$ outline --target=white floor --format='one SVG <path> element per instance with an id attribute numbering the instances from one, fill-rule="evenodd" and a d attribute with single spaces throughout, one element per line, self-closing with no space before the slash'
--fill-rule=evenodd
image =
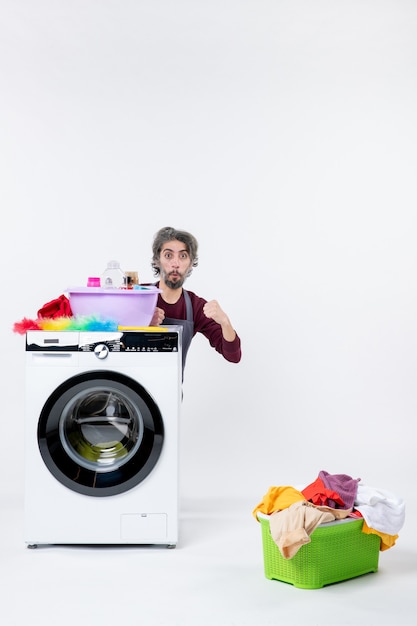
<path id="1" fill-rule="evenodd" d="M 23 543 L 23 512 L 20 498 L 3 500 L 0 522 L 1 538 L 0 568 L 1 578 L 1 623 L 5 626 L 21 626 L 30 623 L 46 626 L 89 625 L 112 626 L 117 623 L 153 626 L 244 626 L 306 623 L 312 625 L 334 623 L 339 626 L 367 624 L 414 626 L 417 622 L 415 606 L 417 583 L 417 548 L 410 519 L 394 548 L 379 554 L 379 572 L 316 590 L 302 590 L 281 582 L 268 580 L 264 577 L 260 527 L 251 514 L 253 503 L 185 502 L 181 504 L 180 541 L 176 549 L 133 547 L 101 547 L 49 546 L 31 550 Z"/>

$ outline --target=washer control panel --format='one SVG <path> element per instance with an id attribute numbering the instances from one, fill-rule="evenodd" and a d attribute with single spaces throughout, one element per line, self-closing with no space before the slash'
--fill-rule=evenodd
<path id="1" fill-rule="evenodd" d="M 134 353 L 141 352 L 178 352 L 182 327 L 175 326 L 168 330 L 152 331 L 98 332 L 85 332 L 63 331 L 59 332 L 47 331 L 28 331 L 26 335 L 26 351 L 57 352 L 94 352 L 99 359 L 104 359 L 112 352 Z"/>

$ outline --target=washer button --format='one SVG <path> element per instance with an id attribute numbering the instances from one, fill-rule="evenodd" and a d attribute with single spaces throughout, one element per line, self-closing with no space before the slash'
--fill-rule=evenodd
<path id="1" fill-rule="evenodd" d="M 106 359 L 109 353 L 109 349 L 107 345 L 105 344 L 99 344 L 94 348 L 94 352 L 97 358 L 101 360 Z"/>

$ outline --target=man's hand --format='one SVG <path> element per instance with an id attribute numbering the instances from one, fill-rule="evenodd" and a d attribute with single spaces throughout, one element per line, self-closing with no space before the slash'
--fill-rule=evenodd
<path id="1" fill-rule="evenodd" d="M 151 321 L 149 325 L 152 326 L 159 326 L 165 318 L 165 314 L 164 310 L 157 307 L 156 307 Z"/>
<path id="2" fill-rule="evenodd" d="M 232 341 L 235 339 L 236 335 L 235 331 L 231 325 L 229 318 L 226 314 L 222 309 L 219 304 L 216 300 L 211 300 L 206 303 L 203 308 L 203 312 L 208 318 L 212 319 L 221 326 L 222 330 L 223 338 L 227 341 Z"/>

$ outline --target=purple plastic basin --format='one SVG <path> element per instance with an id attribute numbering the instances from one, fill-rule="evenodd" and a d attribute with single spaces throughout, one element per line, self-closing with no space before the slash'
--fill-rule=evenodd
<path id="1" fill-rule="evenodd" d="M 152 286 L 129 290 L 119 289 L 107 289 L 99 287 L 76 287 L 67 289 L 70 304 L 73 315 L 78 316 L 86 316 L 95 315 L 104 320 L 113 320 L 120 326 L 149 326 L 157 303 L 158 295 L 162 290 Z"/>

